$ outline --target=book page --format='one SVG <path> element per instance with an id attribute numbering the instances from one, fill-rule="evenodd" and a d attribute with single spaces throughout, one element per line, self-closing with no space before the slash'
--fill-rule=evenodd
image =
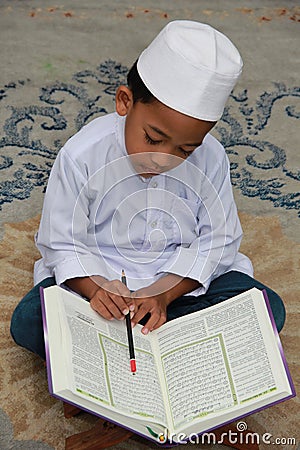
<path id="1" fill-rule="evenodd" d="M 236 396 L 231 376 L 222 334 L 207 335 L 205 323 L 200 320 L 195 326 L 191 326 L 191 322 L 187 315 L 181 326 L 176 329 L 176 333 L 169 329 L 157 334 L 161 345 L 161 357 L 170 404 L 173 429 L 183 424 L 205 416 L 209 413 L 233 406 L 236 402 Z M 178 338 L 183 333 L 190 335 L 183 340 Z M 195 327 L 196 341 L 193 337 L 192 331 Z M 168 348 L 174 346 L 172 350 L 167 351 L 166 345 L 168 341 Z M 174 343 L 170 343 L 173 335 Z"/>
<path id="2" fill-rule="evenodd" d="M 250 294 L 244 294 L 243 298 L 238 302 L 223 307 L 207 316 L 206 321 L 208 333 L 215 332 L 222 332 L 226 344 L 226 348 L 235 385 L 238 402 L 242 403 L 266 394 L 276 390 L 276 384 L 272 370 L 271 362 L 267 350 L 259 323 L 258 317 L 253 299 Z"/>
<path id="3" fill-rule="evenodd" d="M 169 399 L 172 421 L 170 426 L 174 429 L 212 414 L 238 407 L 249 402 L 254 402 L 263 396 L 271 394 L 278 388 L 276 384 L 270 356 L 262 332 L 261 323 L 267 323 L 259 320 L 254 301 L 256 291 L 258 296 L 255 302 L 265 305 L 261 292 L 257 290 L 252 290 L 239 296 L 212 307 L 169 322 L 156 331 L 161 353 L 161 360 Z M 267 328 L 268 338 L 273 331 Z M 262 309 L 261 314 L 266 316 L 266 312 Z"/>
<path id="4" fill-rule="evenodd" d="M 115 408 L 125 414 L 143 418 L 147 417 L 154 421 L 165 424 L 165 415 L 161 391 L 157 378 L 157 371 L 148 337 L 141 334 L 139 329 L 133 330 L 138 335 L 134 335 L 135 349 L 137 364 L 137 372 L 133 375 L 130 370 L 128 344 L 125 321 L 107 321 L 94 312 L 87 302 L 65 291 L 62 295 L 63 299 L 65 317 L 63 320 L 69 325 L 70 339 L 69 358 L 70 362 L 72 391 L 78 395 L 109 408 Z"/>

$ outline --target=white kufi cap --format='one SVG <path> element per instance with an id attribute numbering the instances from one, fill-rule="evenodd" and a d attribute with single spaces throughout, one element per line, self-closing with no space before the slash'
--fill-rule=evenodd
<path id="1" fill-rule="evenodd" d="M 141 54 L 138 60 L 137 67 L 139 75 L 147 88 L 160 102 L 175 110 L 192 117 L 208 121 L 217 121 L 222 115 L 225 104 L 242 71 L 243 62 L 237 49 L 227 37 L 207 24 L 203 24 L 195 21 L 178 20 L 168 23 L 152 42 Z"/>

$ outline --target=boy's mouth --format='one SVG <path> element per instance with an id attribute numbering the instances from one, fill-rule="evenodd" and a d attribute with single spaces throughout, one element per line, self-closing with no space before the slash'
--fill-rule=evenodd
<path id="1" fill-rule="evenodd" d="M 143 174 L 152 175 L 157 175 L 163 172 L 163 171 L 156 168 L 152 168 L 141 165 L 139 167 L 139 173 Z"/>

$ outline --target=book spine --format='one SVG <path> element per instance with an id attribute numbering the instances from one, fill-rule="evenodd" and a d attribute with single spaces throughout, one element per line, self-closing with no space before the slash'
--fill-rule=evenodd
<path id="1" fill-rule="evenodd" d="M 282 345 L 276 325 L 275 321 L 270 304 L 270 302 L 267 293 L 265 289 L 262 290 L 262 291 L 266 305 L 271 322 L 273 329 L 274 334 L 276 339 L 280 354 L 286 373 L 293 396 L 292 394 L 291 398 L 296 396 L 296 392 L 288 366 L 287 361 L 285 357 Z"/>
<path id="2" fill-rule="evenodd" d="M 46 313 L 44 289 L 45 288 L 41 287 L 40 286 L 41 311 L 42 309 L 42 319 L 44 335 L 45 351 L 46 357 L 46 361 L 47 375 L 49 392 L 53 395 L 53 388 L 52 377 L 50 359 L 49 343 L 48 336 L 48 331 Z"/>

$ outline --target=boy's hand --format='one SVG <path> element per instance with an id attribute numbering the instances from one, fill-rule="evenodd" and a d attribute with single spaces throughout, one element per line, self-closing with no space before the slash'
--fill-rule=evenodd
<path id="1" fill-rule="evenodd" d="M 197 281 L 187 278 L 183 278 L 174 274 L 167 274 L 154 283 L 131 294 L 128 288 L 121 281 L 117 280 L 110 281 L 98 275 L 94 276 L 70 279 L 65 281 L 66 285 L 75 292 L 84 297 L 90 300 L 91 307 L 103 317 L 109 320 L 115 318 L 121 320 L 130 311 L 132 314 L 132 326 L 136 325 L 146 314 L 150 314 L 150 318 L 142 329 L 143 334 L 158 328 L 166 321 L 167 315 L 167 307 L 174 299 L 199 287 L 200 285 Z"/>
<path id="2" fill-rule="evenodd" d="M 110 320 L 115 319 L 122 320 L 128 312 L 134 312 L 136 308 L 135 301 L 131 296 L 130 290 L 120 281 L 118 280 L 109 281 L 107 280 L 101 283 L 101 287 L 99 287 L 93 295 L 90 300 L 90 304 L 92 308 L 104 318 Z"/>
<path id="3" fill-rule="evenodd" d="M 200 283 L 194 279 L 184 278 L 174 274 L 167 274 L 148 286 L 140 289 L 131 294 L 131 296 L 135 301 L 136 308 L 135 313 L 131 321 L 134 327 L 146 314 L 150 314 L 150 317 L 142 329 L 142 333 L 145 334 L 160 327 L 167 319 L 167 308 L 169 304 L 177 298 L 200 287 Z"/>
<path id="4" fill-rule="evenodd" d="M 149 319 L 141 330 L 143 334 L 148 334 L 148 332 L 158 328 L 164 323 L 166 322 L 167 316 L 167 310 L 168 302 L 166 297 L 164 294 L 154 295 L 150 295 L 149 288 L 143 288 L 131 294 L 132 298 L 135 298 L 136 310 L 137 310 L 133 317 L 131 321 L 133 327 L 147 314 L 151 314 Z"/>

